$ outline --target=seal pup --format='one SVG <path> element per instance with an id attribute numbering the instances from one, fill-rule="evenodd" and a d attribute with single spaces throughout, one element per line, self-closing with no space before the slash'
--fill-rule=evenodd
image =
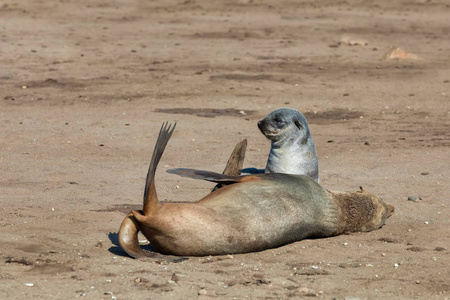
<path id="1" fill-rule="evenodd" d="M 218 255 L 253 252 L 280 246 L 310 237 L 329 237 L 347 232 L 376 230 L 381 227 L 393 212 L 393 206 L 385 203 L 378 197 L 372 194 L 351 192 L 329 192 L 308 176 L 272 173 L 239 176 L 187 169 L 172 169 L 167 172 L 187 177 L 207 180 L 226 185 L 194 203 L 159 203 L 155 186 L 155 173 L 165 147 L 173 132 L 174 128 L 165 123 L 161 129 L 148 171 L 144 194 L 145 203 L 142 211 L 133 210 L 123 221 L 119 230 L 119 244 L 132 257 L 161 257 L 158 253 L 150 252 L 140 248 L 137 234 L 140 230 L 156 250 L 163 254 L 182 256 L 197 256 Z"/>
<path id="2" fill-rule="evenodd" d="M 271 141 L 271 147 L 266 167 L 264 173 L 275 173 L 298 174 L 306 175 L 319 182 L 318 160 L 315 145 L 311 135 L 307 121 L 303 114 L 297 110 L 289 108 L 280 108 L 270 113 L 260 121 L 258 123 L 258 127 L 265 137 Z"/>

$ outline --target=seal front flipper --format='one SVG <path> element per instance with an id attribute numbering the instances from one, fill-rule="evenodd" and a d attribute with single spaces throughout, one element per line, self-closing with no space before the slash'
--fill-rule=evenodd
<path id="1" fill-rule="evenodd" d="M 231 175 L 221 174 L 210 171 L 198 170 L 194 169 L 178 168 L 173 169 L 168 169 L 166 172 L 184 177 L 195 179 L 200 179 L 218 183 L 226 185 L 260 179 L 259 177 L 250 175 Z"/>

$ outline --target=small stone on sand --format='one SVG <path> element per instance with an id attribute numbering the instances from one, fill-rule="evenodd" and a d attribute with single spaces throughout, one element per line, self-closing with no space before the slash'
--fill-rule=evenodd
<path id="1" fill-rule="evenodd" d="M 420 58 L 416 55 L 411 53 L 409 53 L 402 49 L 398 48 L 394 48 L 390 50 L 383 56 L 384 61 L 385 60 L 398 59 L 411 59 L 416 60 Z"/>
<path id="2" fill-rule="evenodd" d="M 419 198 L 418 196 L 408 196 L 408 201 L 418 202 Z"/>

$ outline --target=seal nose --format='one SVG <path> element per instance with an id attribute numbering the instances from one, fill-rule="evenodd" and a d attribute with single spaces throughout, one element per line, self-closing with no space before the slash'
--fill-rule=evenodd
<path id="1" fill-rule="evenodd" d="M 261 130 L 261 127 L 262 121 L 258 121 L 257 125 L 260 130 Z"/>
<path id="2" fill-rule="evenodd" d="M 392 216 L 394 214 L 395 210 L 394 206 L 390 204 L 387 204 L 388 217 Z"/>

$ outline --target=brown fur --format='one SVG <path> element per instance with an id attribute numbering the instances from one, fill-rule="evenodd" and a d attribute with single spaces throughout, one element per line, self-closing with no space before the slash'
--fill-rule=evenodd
<path id="1" fill-rule="evenodd" d="M 385 223 L 381 221 L 393 214 L 393 205 L 391 209 L 378 197 L 374 195 L 365 193 L 363 189 L 361 193 L 355 192 L 331 192 L 329 193 L 340 209 L 341 214 L 337 234 L 348 232 L 363 231 L 371 231 L 377 229 Z"/>

